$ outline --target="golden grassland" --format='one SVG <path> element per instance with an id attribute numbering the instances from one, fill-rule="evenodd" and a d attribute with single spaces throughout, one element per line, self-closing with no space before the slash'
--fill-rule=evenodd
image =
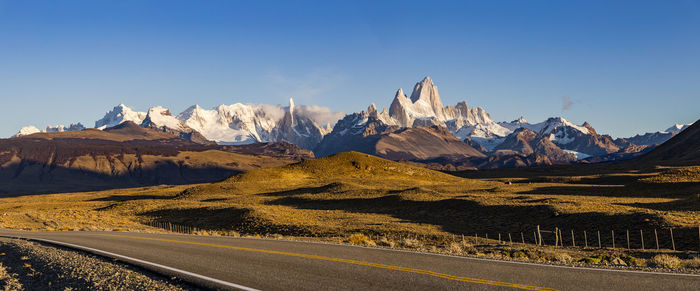
<path id="1" fill-rule="evenodd" d="M 358 243 L 427 248 L 431 241 L 440 240 L 443 249 L 469 253 L 475 235 L 495 239 L 500 233 L 504 242 L 509 232 L 516 242 L 521 240 L 521 231 L 527 242 L 532 242 L 532 231 L 539 224 L 543 230 L 564 229 L 564 244 L 571 244 L 568 233 L 575 229 L 577 237 L 586 229 L 590 245 L 594 243 L 593 235 L 597 230 L 603 233 L 602 244 L 610 244 L 610 230 L 622 236 L 616 238 L 619 246 L 624 246 L 624 231 L 631 230 L 633 248 L 640 243 L 639 230 L 645 231 L 647 247 L 652 246 L 651 232 L 658 228 L 662 248 L 671 248 L 664 231 L 674 227 L 677 249 L 691 249 L 698 244 L 698 226 L 700 222 L 700 167 L 653 167 L 644 169 L 627 170 L 622 167 L 584 166 L 578 167 L 464 172 L 453 175 L 389 161 L 359 153 L 343 153 L 328 157 L 283 166 L 249 171 L 216 183 L 178 186 L 159 186 L 91 192 L 25 196 L 0 199 L 0 227 L 33 230 L 153 230 L 146 223 L 165 222 L 197 228 L 201 233 L 266 235 L 332 238 Z M 545 232 L 545 244 L 552 244 L 555 237 Z"/>

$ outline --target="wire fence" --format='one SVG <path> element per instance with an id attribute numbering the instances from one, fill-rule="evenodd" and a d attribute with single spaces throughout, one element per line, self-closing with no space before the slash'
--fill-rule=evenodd
<path id="1" fill-rule="evenodd" d="M 700 252 L 700 226 L 696 228 L 669 228 L 609 230 L 583 230 L 567 229 L 556 227 L 552 229 L 544 229 L 537 226 L 528 231 L 508 232 L 477 233 L 461 235 L 462 240 L 477 245 L 502 244 L 512 244 L 517 243 L 543 246 L 613 249 L 642 250 L 657 250 L 666 249 L 676 251 L 689 251 Z"/>
<path id="2" fill-rule="evenodd" d="M 170 223 L 171 222 L 154 221 L 149 222 L 145 222 L 144 224 L 152 227 L 162 229 L 171 232 L 187 234 L 194 234 L 199 232 L 199 229 L 195 227 Z"/>
<path id="3" fill-rule="evenodd" d="M 509 232 L 497 232 L 467 233 L 451 235 L 391 235 L 375 233 L 373 238 L 378 240 L 382 237 L 391 237 L 401 239 L 413 239 L 427 241 L 460 241 L 480 245 L 486 245 L 523 244 L 539 246 L 610 249 L 645 250 L 659 250 L 663 249 L 677 251 L 693 251 L 700 252 L 700 228 L 665 228 L 616 230 L 612 229 L 580 230 L 560 228 L 544 229 L 538 225 L 525 231 Z M 174 224 L 170 222 L 152 221 L 143 223 L 149 226 L 171 232 L 187 234 L 194 234 L 203 230 L 193 226 Z"/>

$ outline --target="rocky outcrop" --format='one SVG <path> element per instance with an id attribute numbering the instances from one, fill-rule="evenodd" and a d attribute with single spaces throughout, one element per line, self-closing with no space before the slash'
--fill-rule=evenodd
<path id="1" fill-rule="evenodd" d="M 553 162 L 566 163 L 572 162 L 576 160 L 576 157 L 572 154 L 566 152 L 560 148 L 547 138 L 533 131 L 526 128 L 519 128 L 505 138 L 505 140 L 494 149 L 497 150 L 512 150 L 525 155 L 530 155 L 536 153 L 546 156 Z"/>

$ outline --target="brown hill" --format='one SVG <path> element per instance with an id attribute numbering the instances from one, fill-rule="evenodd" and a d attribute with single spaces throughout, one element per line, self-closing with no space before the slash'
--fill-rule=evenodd
<path id="1" fill-rule="evenodd" d="M 664 143 L 660 145 L 648 153 L 634 160 L 634 162 L 641 163 L 649 163 L 667 165 L 700 165 L 700 122 L 696 121 L 695 123 L 686 129 Z"/>
<path id="2" fill-rule="evenodd" d="M 165 184 L 186 184 L 217 181 L 246 170 L 276 166 L 314 157 L 311 152 L 286 143 L 272 144 L 258 144 L 239 147 L 197 144 L 169 134 L 139 127 L 134 124 L 123 124 L 105 131 L 89 130 L 70 132 L 35 134 L 18 138 L 0 139 L 0 195 L 6 196 L 11 195 L 56 192 L 83 191 L 124 187 Z"/>
<path id="3" fill-rule="evenodd" d="M 439 157 L 444 158 L 485 157 L 484 154 L 458 139 L 443 127 L 434 126 L 432 127 L 424 127 L 408 128 L 388 133 L 379 138 L 375 146 L 376 152 L 379 156 L 393 160 L 427 160 Z"/>
<path id="4" fill-rule="evenodd" d="M 276 167 L 249 171 L 238 174 L 220 182 L 197 186 L 186 190 L 180 194 L 181 199 L 196 196 L 207 196 L 226 195 L 246 193 L 265 193 L 281 196 L 285 194 L 318 193 L 326 192 L 341 193 L 355 193 L 363 195 L 370 195 L 380 189 L 404 189 L 429 186 L 462 186 L 477 183 L 440 172 L 388 160 L 358 152 L 344 152 L 321 158 L 306 160 L 297 163 Z M 285 193 L 275 193 L 281 189 L 288 189 L 297 187 L 298 189 Z"/>
<path id="5" fill-rule="evenodd" d="M 365 126 L 362 132 L 357 134 L 340 134 L 332 133 L 324 138 L 315 151 L 317 156 L 327 156 L 338 152 L 353 151 L 361 152 L 392 160 L 400 160 L 417 161 L 432 160 L 440 158 L 457 159 L 462 159 L 470 157 L 485 157 L 485 155 L 464 142 L 458 139 L 446 129 L 438 126 L 407 128 L 403 128 L 396 126 L 388 126 L 379 121 L 369 120 Z"/>

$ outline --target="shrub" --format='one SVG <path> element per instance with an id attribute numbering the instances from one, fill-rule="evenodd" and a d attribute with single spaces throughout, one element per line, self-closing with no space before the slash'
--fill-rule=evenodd
<path id="1" fill-rule="evenodd" d="M 353 234 L 348 238 L 347 242 L 351 244 L 357 245 L 361 245 L 376 246 L 376 245 L 377 244 L 364 234 L 356 233 L 357 234 Z"/>
<path id="2" fill-rule="evenodd" d="M 588 264 L 600 264 L 603 260 L 603 255 L 599 255 L 597 256 L 593 256 L 585 257 L 579 260 L 579 262 L 585 263 Z"/>
<path id="3" fill-rule="evenodd" d="M 387 239 L 389 238 L 383 237 L 376 243 L 381 246 L 386 246 L 391 248 L 395 247 L 396 243 L 394 241 Z"/>
<path id="4" fill-rule="evenodd" d="M 463 253 L 470 254 L 475 254 L 477 253 L 477 249 L 471 244 L 470 243 L 462 242 L 461 245 L 463 252 Z"/>
<path id="5" fill-rule="evenodd" d="M 458 255 L 463 253 L 463 249 L 461 244 L 456 242 L 451 242 L 446 248 L 447 252 L 453 254 L 458 254 Z"/>
<path id="6" fill-rule="evenodd" d="M 685 259 L 683 263 L 684 267 L 689 268 L 696 269 L 700 269 L 700 258 L 696 257 L 691 259 L 686 260 Z"/>
<path id="7" fill-rule="evenodd" d="M 411 248 L 419 248 L 423 246 L 422 242 L 416 239 L 414 239 L 406 238 L 401 241 L 401 245 L 404 247 Z"/>
<path id="8" fill-rule="evenodd" d="M 569 254 L 565 253 L 556 253 L 554 256 L 554 260 L 558 262 L 568 263 L 572 262 L 573 259 L 572 258 Z"/>
<path id="9" fill-rule="evenodd" d="M 626 255 L 622 255 L 621 258 L 627 265 L 632 266 L 644 266 L 646 263 L 644 259 L 641 259 Z"/>
<path id="10" fill-rule="evenodd" d="M 654 256 L 651 260 L 650 262 L 653 266 L 663 268 L 677 268 L 681 267 L 681 261 L 678 257 L 665 254 L 659 254 L 661 255 Z"/>
<path id="11" fill-rule="evenodd" d="M 511 255 L 512 258 L 517 259 L 525 259 L 525 260 L 529 258 L 527 254 L 521 250 L 517 251 L 514 251 Z"/>

